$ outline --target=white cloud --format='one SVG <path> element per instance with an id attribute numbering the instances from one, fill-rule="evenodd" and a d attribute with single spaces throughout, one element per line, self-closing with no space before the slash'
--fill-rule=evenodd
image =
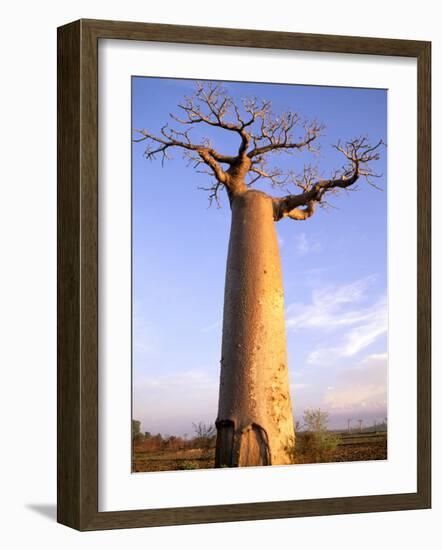
<path id="1" fill-rule="evenodd" d="M 308 388 L 310 385 L 311 384 L 301 383 L 291 383 L 290 382 L 289 387 L 292 392 L 302 389 Z"/>
<path id="2" fill-rule="evenodd" d="M 352 368 L 345 369 L 334 387 L 327 389 L 324 396 L 324 403 L 326 408 L 334 413 L 357 411 L 359 415 L 365 411 L 371 414 L 376 413 L 386 414 L 387 404 L 387 353 L 382 354 L 373 354 L 366 357 L 357 365 Z"/>
<path id="3" fill-rule="evenodd" d="M 220 330 L 222 327 L 222 319 L 218 319 L 218 320 L 201 328 L 201 332 L 206 333 L 212 332 L 216 330 Z"/>
<path id="4" fill-rule="evenodd" d="M 307 237 L 306 233 L 302 232 L 300 234 L 296 235 L 295 240 L 296 238 L 296 250 L 300 255 L 304 255 L 310 252 L 320 252 L 322 248 L 320 242 L 310 237 Z"/>
<path id="5" fill-rule="evenodd" d="M 308 364 L 328 364 L 341 357 L 351 357 L 373 343 L 376 339 L 387 331 L 387 308 L 386 297 L 382 296 L 373 304 L 366 305 L 367 299 L 367 289 L 373 281 L 372 276 L 339 286 L 328 286 L 313 290 L 311 304 L 293 304 L 287 308 L 287 328 L 292 330 L 311 329 L 331 335 L 327 342 L 317 349 L 311 352 L 308 358 Z M 336 335 L 337 329 L 341 329 L 340 333 Z"/>
<path id="6" fill-rule="evenodd" d="M 314 289 L 312 293 L 312 300 L 311 304 L 306 304 L 296 303 L 287 307 L 287 318 L 286 322 L 289 329 L 313 328 L 330 329 L 340 326 L 351 325 L 359 321 L 363 315 L 362 311 L 355 310 L 343 311 L 344 306 L 358 302 L 365 296 L 365 292 L 369 285 L 373 277 L 369 277 L 347 284 L 339 286 L 329 285 L 318 289 Z"/>
<path id="7" fill-rule="evenodd" d="M 192 423 L 201 421 L 212 424 L 216 418 L 218 394 L 219 376 L 218 368 L 213 367 L 205 369 L 198 369 L 167 374 L 154 374 L 135 377 L 133 400 L 133 417 L 141 421 L 143 430 L 155 433 L 172 434 L 192 433 Z"/>
<path id="8" fill-rule="evenodd" d="M 148 320 L 145 315 L 142 314 L 141 306 L 139 301 L 135 300 L 134 302 L 133 325 L 133 347 L 134 353 L 136 353 L 144 358 L 154 356 L 158 356 L 159 350 L 159 339 L 157 327 Z"/>
<path id="9" fill-rule="evenodd" d="M 190 389 L 193 390 L 196 388 L 204 390 L 213 388 L 216 384 L 216 377 L 210 374 L 209 369 L 206 370 L 192 370 L 183 372 L 179 372 L 163 375 L 152 375 L 139 377 L 136 384 L 137 391 L 140 392 L 154 388 L 159 388 L 166 392 L 173 388 L 178 388 L 185 391 Z"/>
<path id="10" fill-rule="evenodd" d="M 328 364 L 342 357 L 350 357 L 355 355 L 377 340 L 377 338 L 386 333 L 388 328 L 387 319 L 387 310 L 385 296 L 372 306 L 358 312 L 352 312 L 353 318 L 353 326 L 349 327 L 345 334 L 339 338 L 336 345 L 322 347 L 310 353 L 307 361 L 311 364 Z"/>

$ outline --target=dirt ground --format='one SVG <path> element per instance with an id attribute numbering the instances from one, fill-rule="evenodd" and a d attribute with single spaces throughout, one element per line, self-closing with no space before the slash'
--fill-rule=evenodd
<path id="1" fill-rule="evenodd" d="M 214 448 L 210 449 L 191 449 L 172 452 L 168 451 L 146 452 L 133 452 L 132 468 L 132 472 L 144 472 L 186 470 L 206 469 L 214 467 Z M 387 460 L 387 433 L 371 433 L 353 434 L 339 433 L 340 443 L 327 457 L 323 462 L 339 462 L 381 460 Z M 296 462 L 305 464 L 313 462 L 308 456 L 299 456 Z"/>

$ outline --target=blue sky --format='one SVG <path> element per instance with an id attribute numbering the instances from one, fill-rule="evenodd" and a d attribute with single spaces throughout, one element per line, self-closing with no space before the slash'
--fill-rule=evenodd
<path id="1" fill-rule="evenodd" d="M 192 422 L 214 423 L 217 407 L 224 281 L 231 212 L 226 197 L 222 197 L 222 208 L 209 207 L 207 192 L 197 189 L 210 183 L 207 175 L 199 174 L 183 160 L 179 150 L 173 151 L 173 159 L 161 165 L 161 160 L 149 161 L 143 157 L 145 143 L 133 143 L 133 417 L 142 421 L 142 430 L 162 434 L 193 434 Z M 343 192 L 329 201 L 337 208 L 319 210 L 307 221 L 283 220 L 277 223 L 284 282 L 290 381 L 295 418 L 300 421 L 305 408 L 318 407 L 330 413 L 330 427 L 347 426 L 347 418 L 362 419 L 366 426 L 387 417 L 387 180 L 387 151 L 383 148 L 381 160 L 373 167 L 384 176 L 375 181 L 384 191 L 378 191 L 362 181 L 357 192 Z M 305 163 L 316 163 L 325 178 L 343 164 L 342 155 L 331 147 L 335 142 L 367 134 L 373 142 L 387 139 L 387 90 L 382 90 L 228 82 L 223 84 L 233 98 L 252 96 L 272 100 L 272 110 L 277 113 L 291 108 L 307 119 L 315 119 L 326 124 L 319 154 L 276 155 L 274 159 L 280 167 L 301 170 Z M 192 95 L 195 81 L 185 80 L 133 77 L 132 82 L 132 126 L 158 133 L 184 95 Z M 222 130 L 200 128 L 194 131 L 195 140 L 209 135 L 217 149 L 227 154 L 236 151 L 236 137 Z M 282 193 L 257 184 L 261 189 L 277 195 Z"/>

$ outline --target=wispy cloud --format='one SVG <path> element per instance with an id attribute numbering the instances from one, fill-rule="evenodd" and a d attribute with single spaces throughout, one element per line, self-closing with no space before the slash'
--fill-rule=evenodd
<path id="1" fill-rule="evenodd" d="M 168 392 L 172 388 L 178 388 L 182 390 L 183 387 L 205 389 L 211 388 L 216 386 L 216 377 L 210 374 L 213 369 L 201 370 L 195 370 L 182 371 L 163 375 L 160 374 L 144 376 L 140 377 L 137 381 L 137 391 L 147 390 L 153 388 L 160 388 Z"/>
<path id="2" fill-rule="evenodd" d="M 287 328 L 294 330 L 309 328 L 332 329 L 339 326 L 353 325 L 359 321 L 364 316 L 364 312 L 360 310 L 353 310 L 345 311 L 346 306 L 360 302 L 364 297 L 367 289 L 372 279 L 371 276 L 348 284 L 338 286 L 334 285 L 329 285 L 313 289 L 312 294 L 312 299 L 310 304 L 297 303 L 289 305 L 287 309 Z"/>
<path id="3" fill-rule="evenodd" d="M 290 383 L 289 387 L 292 392 L 295 391 L 302 389 L 308 388 L 310 385 L 311 384 L 303 383 Z"/>
<path id="4" fill-rule="evenodd" d="M 335 387 L 327 389 L 324 396 L 324 400 L 326 408 L 333 412 L 355 411 L 386 414 L 387 404 L 387 353 L 381 354 L 373 354 L 366 357 L 358 364 L 354 367 L 343 370 L 339 379 Z"/>
<path id="5" fill-rule="evenodd" d="M 371 307 L 365 309 L 357 312 L 351 312 L 353 317 L 354 326 L 348 328 L 345 334 L 340 337 L 336 345 L 322 347 L 310 353 L 307 360 L 309 364 L 328 364 L 342 357 L 350 357 L 355 355 L 374 342 L 378 337 L 387 332 L 387 316 L 386 299 L 383 297 Z"/>
<path id="6" fill-rule="evenodd" d="M 192 433 L 192 422 L 202 421 L 208 423 L 213 423 L 216 417 L 219 378 L 217 365 L 209 367 L 165 374 L 152 374 L 141 376 L 136 376 L 134 380 L 134 400 L 133 417 L 141 421 L 143 430 L 173 434 Z"/>
<path id="7" fill-rule="evenodd" d="M 306 233 L 303 232 L 295 236 L 296 246 L 296 250 L 299 255 L 304 255 L 310 252 L 320 252 L 322 248 L 320 242 L 316 240 L 311 237 L 307 237 Z"/>
<path id="8" fill-rule="evenodd" d="M 140 303 L 135 300 L 134 302 L 133 325 L 133 347 L 134 353 L 136 353 L 143 357 L 157 356 L 159 351 L 158 340 L 158 332 L 156 327 L 147 319 L 146 315 L 143 315 Z"/>
<path id="9" fill-rule="evenodd" d="M 310 353 L 307 361 L 311 364 L 328 364 L 341 357 L 351 357 L 373 343 L 376 339 L 387 331 L 387 309 L 386 296 L 379 297 L 374 303 L 367 305 L 367 289 L 373 281 L 373 277 L 368 277 L 345 285 L 337 286 L 328 286 L 313 290 L 311 304 L 293 304 L 287 308 L 287 327 L 292 330 L 312 329 L 329 335 L 328 342 Z"/>
<path id="10" fill-rule="evenodd" d="M 218 320 L 205 326 L 201 328 L 201 332 L 206 333 L 213 332 L 213 331 L 221 329 L 222 325 L 222 319 L 218 319 Z"/>

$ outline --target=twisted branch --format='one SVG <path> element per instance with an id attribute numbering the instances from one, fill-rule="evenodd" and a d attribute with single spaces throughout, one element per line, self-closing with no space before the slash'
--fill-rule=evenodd
<path id="1" fill-rule="evenodd" d="M 373 146 L 369 142 L 366 136 L 347 141 L 343 146 L 340 142 L 334 147 L 345 156 L 348 162 L 329 179 L 314 179 L 317 173 L 316 169 L 309 167 L 304 168 L 303 176 L 296 178 L 296 185 L 304 190 L 299 194 L 291 194 L 281 198 L 273 198 L 275 220 L 278 221 L 284 217 L 288 217 L 298 220 L 308 219 L 314 212 L 317 204 L 324 204 L 324 198 L 327 194 L 335 193 L 341 189 L 346 189 L 352 187 L 362 176 L 373 186 L 371 178 L 376 177 L 381 177 L 381 173 L 377 175 L 367 163 L 379 160 L 380 156 L 379 148 L 385 143 L 381 140 Z"/>
<path id="2" fill-rule="evenodd" d="M 353 186 L 359 178 L 364 177 L 369 184 L 377 188 L 372 179 L 379 177 L 371 168 L 370 163 L 379 159 L 379 150 L 382 140 L 372 147 L 366 137 L 357 138 L 343 144 L 339 143 L 334 146 L 346 159 L 345 165 L 328 179 L 319 179 L 317 169 L 308 164 L 300 175 L 277 167 L 269 166 L 269 159 L 273 154 L 292 154 L 305 149 L 314 153 L 318 150 L 315 143 L 325 126 L 315 122 L 303 121 L 297 113 L 289 110 L 278 116 L 271 111 L 271 102 L 254 98 L 244 98 L 237 104 L 220 84 L 210 83 L 197 83 L 195 93 L 178 105 L 182 115 L 170 114 L 171 120 L 180 125 L 178 128 L 165 124 L 157 135 L 145 129 L 133 130 L 139 135 L 133 142 L 146 142 L 145 157 L 151 161 L 161 155 L 162 164 L 171 157 L 169 152 L 174 148 L 181 149 L 188 160 L 201 173 L 209 174 L 215 181 L 213 185 L 203 188 L 210 193 L 209 200 L 218 202 L 219 189 L 226 189 L 230 200 L 242 193 L 262 179 L 268 181 L 274 187 L 287 187 L 292 184 L 301 189 L 301 193 L 273 199 L 276 220 L 287 217 L 301 221 L 312 216 L 317 204 L 326 205 L 325 195 Z M 232 155 L 224 154 L 214 148 L 208 138 L 203 138 L 198 144 L 193 141 L 191 131 L 198 125 L 220 128 L 238 135 L 239 143 L 236 153 Z M 303 135 L 298 136 L 300 128 Z M 201 170 L 203 164 L 207 169 Z"/>

